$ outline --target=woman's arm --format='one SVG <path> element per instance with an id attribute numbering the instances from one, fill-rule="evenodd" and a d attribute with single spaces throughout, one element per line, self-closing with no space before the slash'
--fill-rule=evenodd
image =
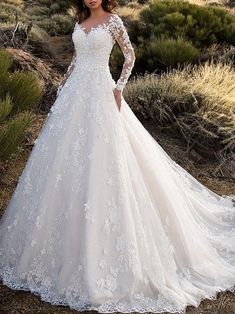
<path id="1" fill-rule="evenodd" d="M 121 18 L 116 14 L 115 14 L 113 19 L 111 20 L 110 24 L 111 31 L 113 35 L 113 36 L 119 45 L 122 51 L 125 58 L 121 74 L 116 84 L 116 89 L 120 91 L 122 91 L 124 88 L 126 84 L 134 66 L 135 60 L 135 52 L 130 40 L 126 29 Z"/>

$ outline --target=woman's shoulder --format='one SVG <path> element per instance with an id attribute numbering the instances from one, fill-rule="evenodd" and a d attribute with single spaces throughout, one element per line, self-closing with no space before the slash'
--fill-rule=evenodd
<path id="1" fill-rule="evenodd" d="M 121 19 L 119 15 L 116 13 L 110 12 L 112 13 L 109 13 L 110 18 L 119 19 Z"/>
<path id="2" fill-rule="evenodd" d="M 116 13 L 110 13 L 109 20 L 108 18 L 109 24 L 116 26 L 115 25 L 117 26 L 123 24 L 122 18 Z"/>

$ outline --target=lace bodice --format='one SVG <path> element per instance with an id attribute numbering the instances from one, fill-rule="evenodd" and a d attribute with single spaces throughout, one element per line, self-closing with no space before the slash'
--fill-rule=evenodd
<path id="1" fill-rule="evenodd" d="M 66 80 L 76 66 L 82 67 L 84 69 L 88 69 L 97 68 L 97 66 L 101 66 L 108 67 L 110 54 L 116 41 L 118 43 L 124 55 L 125 59 L 120 76 L 116 84 L 116 89 L 122 91 L 126 84 L 130 75 L 135 62 L 135 54 L 134 49 L 130 41 L 127 31 L 121 18 L 116 14 L 111 14 L 106 21 L 94 26 L 88 31 L 80 24 L 76 22 L 72 36 L 73 44 L 74 42 L 74 54 L 65 76 Z"/>

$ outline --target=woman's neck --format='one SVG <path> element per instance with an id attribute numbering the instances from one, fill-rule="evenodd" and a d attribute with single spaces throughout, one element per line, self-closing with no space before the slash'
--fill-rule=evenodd
<path id="1" fill-rule="evenodd" d="M 98 18 L 103 16 L 106 15 L 106 11 L 103 10 L 102 6 L 99 7 L 95 9 L 90 9 L 90 16 L 94 18 Z"/>

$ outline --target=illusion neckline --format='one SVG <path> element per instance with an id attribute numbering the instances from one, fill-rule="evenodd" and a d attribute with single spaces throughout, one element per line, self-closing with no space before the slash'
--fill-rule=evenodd
<path id="1" fill-rule="evenodd" d="M 109 24 L 110 20 L 116 16 L 116 14 L 114 13 L 112 14 L 111 14 L 109 18 L 108 17 L 107 21 L 100 23 L 97 24 L 93 26 L 88 30 L 90 31 L 87 31 L 85 27 L 78 23 L 78 20 L 76 23 L 79 27 L 84 33 L 87 36 L 94 30 Z"/>

